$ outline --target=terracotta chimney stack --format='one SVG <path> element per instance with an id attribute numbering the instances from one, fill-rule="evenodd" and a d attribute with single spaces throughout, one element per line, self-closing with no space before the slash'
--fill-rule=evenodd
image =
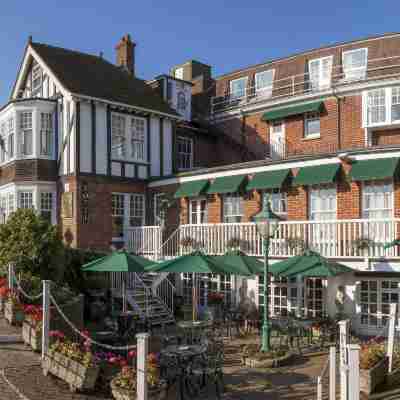
<path id="1" fill-rule="evenodd" d="M 118 66 L 122 67 L 130 74 L 134 77 L 135 71 L 135 57 L 134 52 L 136 44 L 132 41 L 130 35 L 126 34 L 119 42 L 116 47 L 117 56 L 117 60 L 116 62 Z"/>

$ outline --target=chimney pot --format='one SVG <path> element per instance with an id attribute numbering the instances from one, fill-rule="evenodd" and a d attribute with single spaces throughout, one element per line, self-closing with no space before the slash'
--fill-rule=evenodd
<path id="1" fill-rule="evenodd" d="M 116 46 L 116 55 L 117 59 L 116 61 L 117 65 L 123 68 L 130 74 L 134 77 L 135 69 L 135 55 L 134 53 L 136 44 L 131 40 L 130 34 L 124 35 Z"/>

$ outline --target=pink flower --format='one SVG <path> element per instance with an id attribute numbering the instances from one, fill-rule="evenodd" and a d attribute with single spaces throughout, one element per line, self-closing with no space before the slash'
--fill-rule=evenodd
<path id="1" fill-rule="evenodd" d="M 131 350 L 130 352 L 129 350 L 128 357 L 129 358 L 135 358 L 137 357 L 137 353 L 136 350 Z"/>

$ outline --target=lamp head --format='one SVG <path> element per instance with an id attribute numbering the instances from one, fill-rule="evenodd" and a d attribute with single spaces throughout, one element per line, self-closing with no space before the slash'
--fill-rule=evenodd
<path id="1" fill-rule="evenodd" d="M 253 220 L 256 224 L 259 234 L 263 237 L 272 237 L 276 231 L 279 225 L 279 222 L 283 219 L 276 214 L 272 211 L 270 201 L 264 201 L 263 207 L 261 211 L 257 214 L 253 216 Z"/>

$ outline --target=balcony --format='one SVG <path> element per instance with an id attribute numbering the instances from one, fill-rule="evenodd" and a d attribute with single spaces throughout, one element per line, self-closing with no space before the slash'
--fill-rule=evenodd
<path id="1" fill-rule="evenodd" d="M 244 106 L 270 103 L 272 105 L 294 98 L 304 96 L 312 97 L 319 94 L 328 93 L 334 88 L 350 86 L 354 84 L 379 80 L 390 79 L 395 79 L 400 77 L 400 55 L 388 57 L 368 60 L 367 66 L 355 70 L 344 72 L 342 65 L 334 65 L 332 69 L 330 80 L 323 83 L 312 79 L 308 73 L 293 75 L 280 79 L 274 80 L 271 86 L 260 89 L 255 86 L 247 86 L 242 93 L 228 94 L 221 96 L 216 96 L 211 99 L 211 116 L 214 117 L 219 113 L 239 108 Z"/>
<path id="2" fill-rule="evenodd" d="M 400 248 L 397 246 L 385 249 L 384 245 L 399 237 L 400 219 L 355 219 L 349 220 L 314 221 L 286 221 L 280 223 L 279 228 L 270 244 L 270 256 L 274 258 L 294 256 L 306 248 L 310 248 L 329 258 L 358 259 L 370 258 L 375 259 L 387 258 L 391 259 L 400 258 Z M 174 257 L 189 252 L 191 247 L 196 247 L 204 250 L 206 254 L 219 255 L 224 254 L 233 241 L 239 242 L 241 250 L 252 256 L 262 257 L 263 241 L 257 231 L 255 223 L 221 223 L 217 224 L 182 225 L 161 245 L 161 231 L 159 227 L 146 227 L 134 228 L 128 232 L 128 246 L 130 250 L 153 258 L 165 258 Z"/>

